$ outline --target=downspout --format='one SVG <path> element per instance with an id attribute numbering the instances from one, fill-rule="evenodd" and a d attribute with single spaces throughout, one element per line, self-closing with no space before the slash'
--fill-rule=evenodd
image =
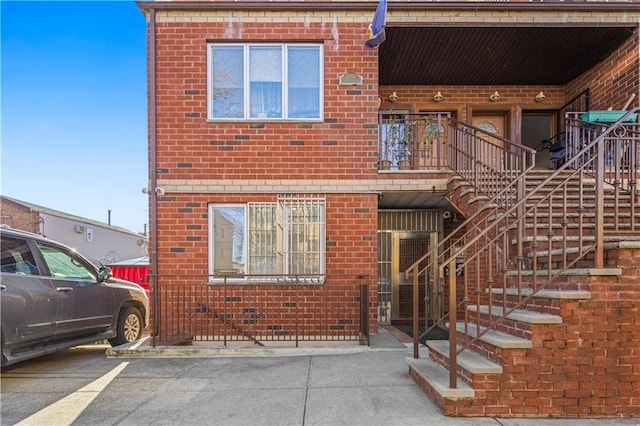
<path id="1" fill-rule="evenodd" d="M 156 110 L 157 106 L 156 99 L 156 13 L 155 8 L 151 7 L 149 13 L 149 69 L 148 73 L 149 87 L 149 119 L 150 123 L 149 128 L 149 150 L 150 154 L 149 163 L 149 172 L 150 184 L 148 192 L 150 199 L 150 235 L 151 245 L 150 262 L 152 282 L 151 281 L 153 300 L 152 299 L 153 317 L 151 333 L 152 337 L 152 345 L 155 349 L 156 343 L 156 338 L 158 327 L 158 309 L 159 305 L 158 284 L 158 244 L 157 207 L 157 194 L 155 190 L 157 186 L 156 123 Z"/>

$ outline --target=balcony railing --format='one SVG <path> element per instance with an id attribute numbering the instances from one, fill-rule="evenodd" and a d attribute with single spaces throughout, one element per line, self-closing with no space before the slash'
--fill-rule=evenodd
<path id="1" fill-rule="evenodd" d="M 434 112 L 430 113 L 390 113 L 379 114 L 379 170 L 433 170 L 441 169 L 446 166 L 445 147 L 448 135 L 449 113 Z"/>
<path id="2" fill-rule="evenodd" d="M 450 113 L 435 112 L 421 113 L 389 113 L 379 114 L 379 170 L 404 171 L 453 170 L 475 185 L 478 190 L 488 196 L 496 195 L 503 187 L 505 181 L 511 181 L 534 164 L 535 150 L 525 147 L 510 140 L 451 118 Z"/>

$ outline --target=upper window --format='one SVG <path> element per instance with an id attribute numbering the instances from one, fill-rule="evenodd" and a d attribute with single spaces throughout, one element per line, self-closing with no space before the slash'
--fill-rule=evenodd
<path id="1" fill-rule="evenodd" d="M 320 119 L 322 115 L 322 74 L 322 45 L 284 44 L 210 44 L 208 73 L 209 91 L 209 119 L 297 119 Z"/>
<path id="2" fill-rule="evenodd" d="M 325 220 L 324 199 L 319 197 L 303 198 L 292 196 L 281 196 L 276 203 L 249 203 L 245 205 L 210 205 L 210 257 L 211 273 L 216 276 L 225 275 L 239 277 L 247 274 L 256 279 L 282 278 L 287 279 L 303 278 L 306 282 L 321 281 L 325 265 Z"/>

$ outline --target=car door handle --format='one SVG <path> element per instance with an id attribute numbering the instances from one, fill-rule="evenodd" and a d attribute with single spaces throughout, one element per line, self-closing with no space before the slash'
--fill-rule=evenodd
<path id="1" fill-rule="evenodd" d="M 69 291 L 73 291 L 73 288 L 71 287 L 56 287 L 56 290 L 59 291 L 65 292 Z"/>

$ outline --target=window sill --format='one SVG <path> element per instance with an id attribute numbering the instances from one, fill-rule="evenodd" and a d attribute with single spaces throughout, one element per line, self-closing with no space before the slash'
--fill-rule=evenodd
<path id="1" fill-rule="evenodd" d="M 226 279 L 218 278 L 210 279 L 206 285 L 213 286 L 234 285 L 284 285 L 325 285 L 325 276 L 319 276 L 317 277 L 282 278 L 266 277 L 262 278 L 230 277 Z"/>

